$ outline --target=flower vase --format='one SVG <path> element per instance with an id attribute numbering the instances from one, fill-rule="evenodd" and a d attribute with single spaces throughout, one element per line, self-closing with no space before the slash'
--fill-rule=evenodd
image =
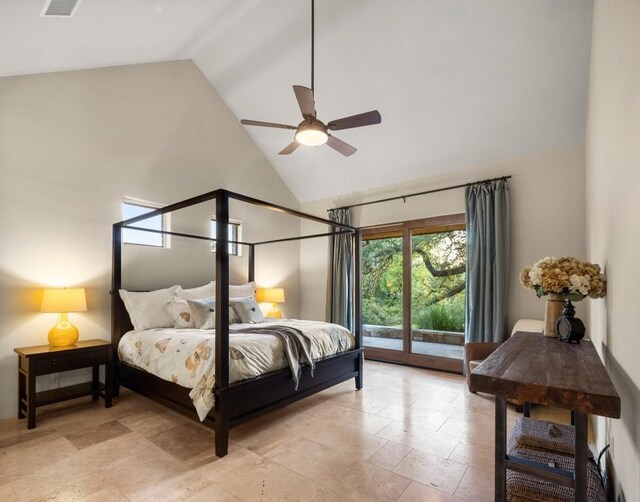
<path id="1" fill-rule="evenodd" d="M 562 316 L 564 300 L 561 294 L 552 294 L 547 295 L 545 310 L 545 320 L 544 335 L 550 337 L 557 337 L 556 328 L 557 320 Z"/>

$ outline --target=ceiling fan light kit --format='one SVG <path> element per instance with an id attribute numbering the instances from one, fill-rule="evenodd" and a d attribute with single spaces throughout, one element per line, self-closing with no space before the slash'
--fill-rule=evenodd
<path id="1" fill-rule="evenodd" d="M 376 110 L 331 121 L 326 124 L 318 119 L 315 108 L 314 87 L 314 21 L 315 1 L 311 0 L 311 88 L 294 84 L 293 88 L 303 119 L 297 127 L 290 125 L 244 119 L 240 122 L 244 125 L 295 130 L 294 141 L 278 153 L 282 155 L 289 155 L 301 145 L 308 146 L 318 146 L 326 144 L 346 157 L 354 154 L 357 149 L 332 135 L 327 131 L 339 130 L 367 126 L 381 123 L 381 114 Z"/>
<path id="2" fill-rule="evenodd" d="M 297 142 L 306 146 L 319 146 L 327 143 L 328 137 L 326 126 L 318 121 L 313 120 L 302 122 L 298 127 L 294 137 Z"/>

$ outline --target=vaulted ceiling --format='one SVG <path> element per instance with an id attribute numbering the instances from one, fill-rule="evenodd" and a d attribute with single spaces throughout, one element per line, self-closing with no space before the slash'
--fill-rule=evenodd
<path id="1" fill-rule="evenodd" d="M 290 130 L 247 128 L 247 132 L 302 202 L 386 185 L 584 141 L 589 66 L 592 3 L 584 0 L 342 0 L 317 0 L 316 5 L 316 104 L 319 117 L 325 121 L 377 108 L 382 113 L 382 125 L 336 132 L 336 136 L 359 148 L 356 154 L 346 159 L 327 147 L 303 147 L 286 157 L 276 154 L 293 139 Z M 83 0 L 73 19 L 40 18 L 44 0 L 0 1 L 0 75 L 13 75 L 192 58 L 237 117 L 297 125 L 300 117 L 291 84 L 310 85 L 310 2 L 302 0 L 108 0 Z"/>

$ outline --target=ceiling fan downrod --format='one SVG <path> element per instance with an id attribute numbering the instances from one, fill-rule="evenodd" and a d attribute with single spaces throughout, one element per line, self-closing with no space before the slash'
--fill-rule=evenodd
<path id="1" fill-rule="evenodd" d="M 315 0 L 311 0 L 311 90 L 314 91 L 314 55 L 315 23 Z"/>

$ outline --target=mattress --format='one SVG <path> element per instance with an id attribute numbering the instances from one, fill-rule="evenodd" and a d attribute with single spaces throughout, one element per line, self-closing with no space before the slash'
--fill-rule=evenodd
<path id="1" fill-rule="evenodd" d="M 120 360 L 163 379 L 191 389 L 190 395 L 200 418 L 204 420 L 214 403 L 212 391 L 215 381 L 215 330 L 157 328 L 148 330 L 130 331 L 123 335 L 118 346 L 118 356 Z M 281 340 L 272 334 L 252 333 L 229 334 L 230 369 L 229 378 L 232 383 L 282 369 L 288 366 Z M 303 331 L 311 343 L 311 356 L 315 360 L 352 349 L 356 342 L 350 331 L 339 325 L 316 321 L 294 320 L 278 320 L 277 324 L 293 327 Z M 235 324 L 231 328 L 239 328 L 257 325 Z"/>

